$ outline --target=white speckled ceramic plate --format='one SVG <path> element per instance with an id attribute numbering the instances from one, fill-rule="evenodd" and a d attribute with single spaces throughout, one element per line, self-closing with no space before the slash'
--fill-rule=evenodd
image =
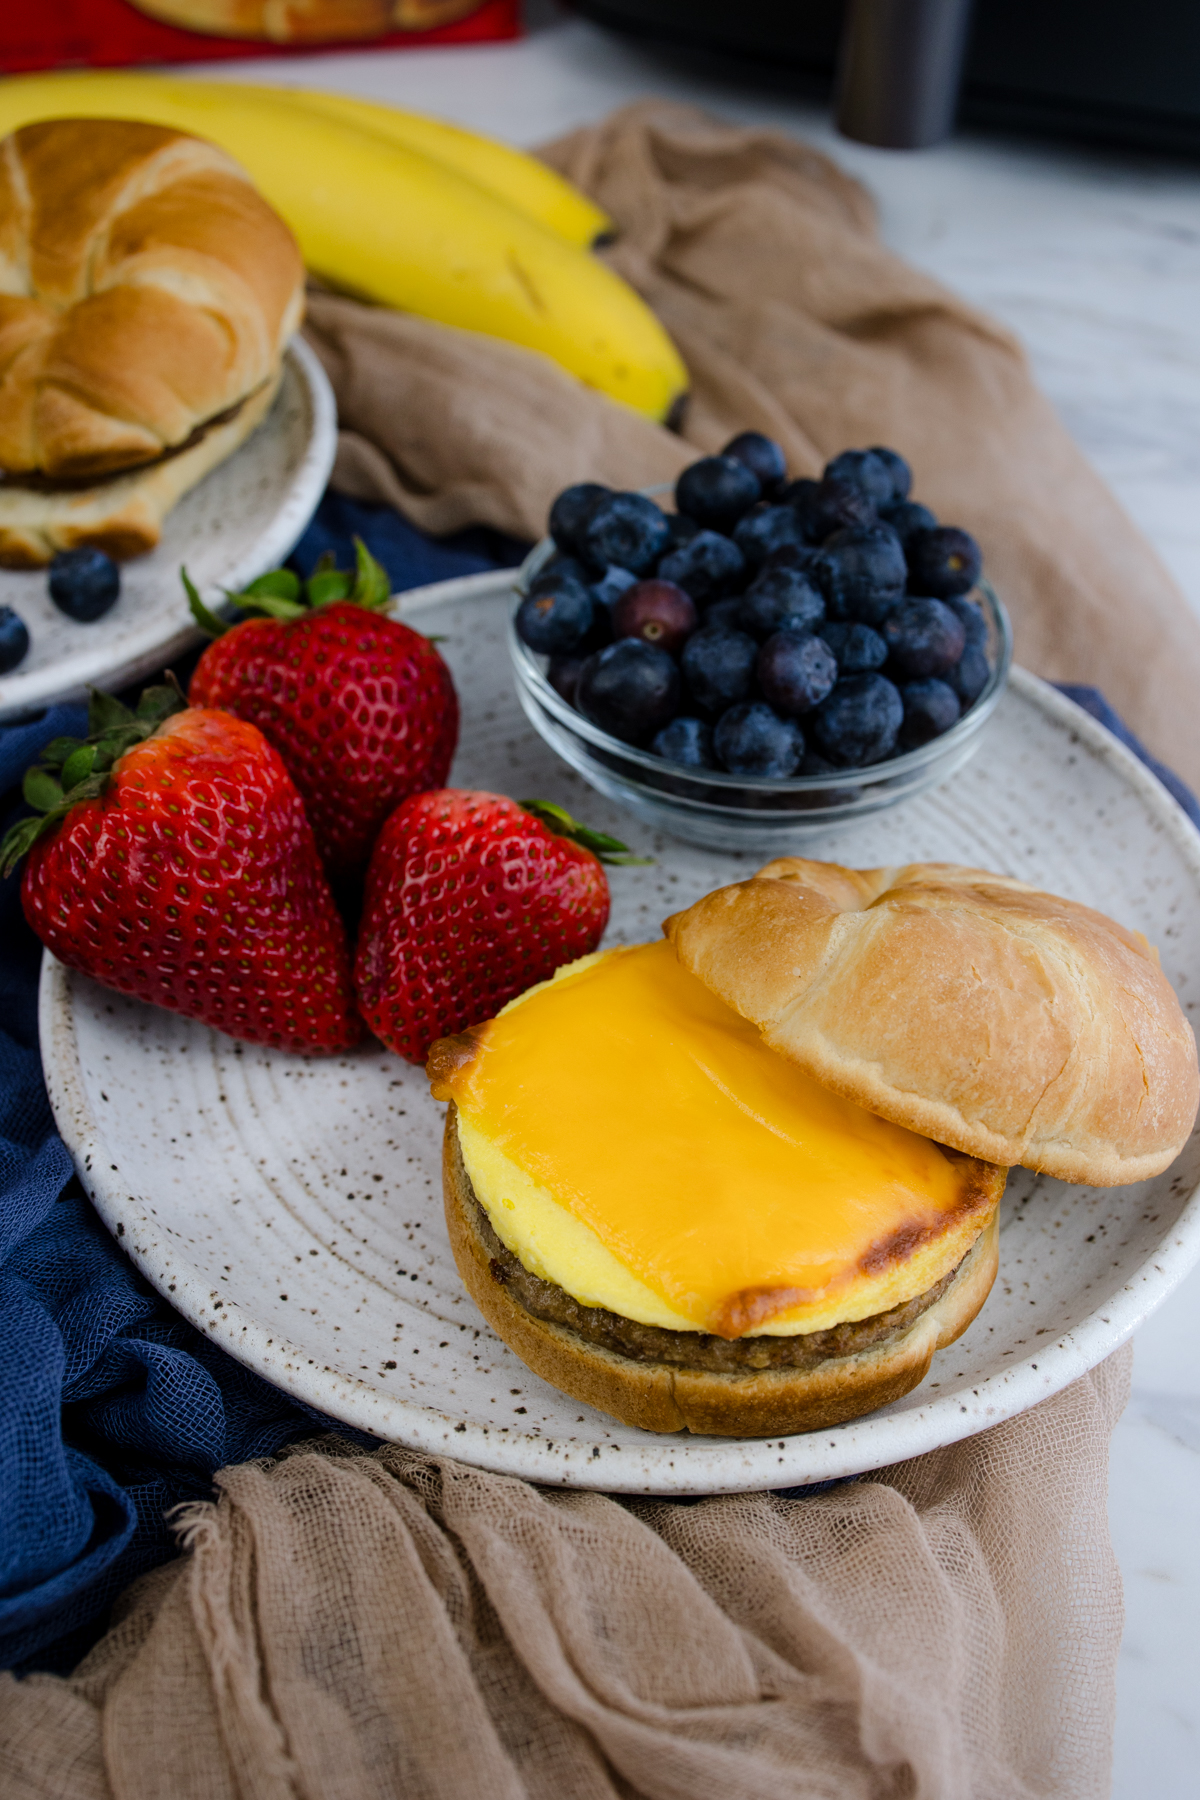
<path id="1" fill-rule="evenodd" d="M 439 1152 L 442 1117 L 421 1074 L 372 1044 L 338 1060 L 311 1062 L 241 1046 L 170 1015 L 122 1000 L 48 960 L 43 979 L 41 1044 L 54 1112 L 99 1212 L 145 1274 L 196 1325 L 269 1379 L 333 1416 L 381 1436 L 543 1482 L 635 1492 L 692 1493 L 808 1483 L 890 1463 L 972 1433 L 1049 1395 L 1111 1352 L 1176 1284 L 1200 1253 L 1200 1137 L 1163 1178 L 1125 1189 L 1097 1192 L 1016 1171 L 1004 1202 L 1001 1275 L 979 1318 L 912 1395 L 864 1420 L 779 1441 L 659 1437 L 620 1426 L 543 1385 L 492 1335 L 461 1286 L 449 1254 L 441 1210 Z M 1153 778 L 1083 713 L 1034 678 L 1017 672 L 976 759 L 943 787 L 813 845 L 812 853 L 864 866 L 938 857 L 1003 870 L 1098 907 L 1150 936 L 1189 1010 L 1200 1004 L 1200 839 Z M 452 778 L 459 784 L 555 798 L 656 855 L 654 867 L 614 870 L 611 942 L 651 939 L 665 914 L 752 868 L 754 861 L 645 837 L 555 760 L 519 714 L 503 647 L 508 601 L 497 582 L 478 578 L 403 598 L 423 630 L 440 632 L 464 702 L 464 736 Z"/>
<path id="2" fill-rule="evenodd" d="M 184 563 L 208 604 L 219 602 L 224 588 L 236 589 L 285 559 L 304 529 L 326 486 L 336 450 L 336 410 L 332 391 L 319 361 L 301 338 L 295 338 L 287 351 L 280 391 L 267 418 L 233 456 L 213 470 L 170 511 L 156 550 L 123 565 L 121 594 L 115 606 L 101 619 L 87 625 L 69 619 L 50 601 L 45 571 L 0 570 L 0 604 L 12 606 L 26 622 L 32 647 L 19 667 L 0 679 L 0 721 L 38 710 L 54 700 L 82 695 L 88 684 L 116 689 L 158 669 L 197 640 L 178 573 Z"/>

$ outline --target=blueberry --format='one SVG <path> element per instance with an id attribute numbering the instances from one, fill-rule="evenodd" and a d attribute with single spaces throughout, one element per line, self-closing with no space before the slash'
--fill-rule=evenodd
<path id="1" fill-rule="evenodd" d="M 904 748 L 918 747 L 941 735 L 957 722 L 961 713 L 959 697 L 948 683 L 935 677 L 908 682 L 899 689 L 905 711 L 899 740 Z"/>
<path id="2" fill-rule="evenodd" d="M 633 637 L 617 641 L 587 658 L 580 673 L 575 699 L 578 709 L 589 721 L 625 742 L 645 745 L 677 712 L 680 693 L 679 671 L 673 659 L 664 651 Z"/>
<path id="3" fill-rule="evenodd" d="M 516 632 L 530 649 L 540 654 L 569 653 L 581 646 L 594 622 L 594 603 L 588 590 L 576 581 L 565 580 L 556 587 L 528 595 L 521 603 L 516 614 Z"/>
<path id="4" fill-rule="evenodd" d="M 721 532 L 729 531 L 761 496 L 759 479 L 748 466 L 730 456 L 721 455 L 703 458 L 684 469 L 677 480 L 675 498 L 678 510 L 697 520 L 701 526 Z"/>
<path id="5" fill-rule="evenodd" d="M 569 704 L 574 705 L 579 677 L 586 659 L 576 654 L 551 656 L 546 672 L 546 678 L 555 691 Z"/>
<path id="6" fill-rule="evenodd" d="M 559 549 L 569 553 L 578 554 L 582 546 L 582 531 L 599 506 L 611 496 L 611 490 L 599 483 L 578 483 L 563 490 L 552 504 L 549 516 L 549 531 Z"/>
<path id="7" fill-rule="evenodd" d="M 78 622 L 94 622 L 108 612 L 117 601 L 120 590 L 120 571 L 110 557 L 98 549 L 80 548 L 58 552 L 51 561 L 48 581 L 50 597 L 62 612 Z"/>
<path id="8" fill-rule="evenodd" d="M 611 608 L 625 591 L 639 579 L 630 570 L 614 565 L 610 565 L 599 580 L 591 585 L 590 591 L 597 602 L 607 608 Z"/>
<path id="9" fill-rule="evenodd" d="M 764 563 L 764 568 L 788 568 L 800 570 L 811 578 L 820 565 L 821 552 L 819 548 L 803 543 L 792 543 L 788 542 L 769 552 Z"/>
<path id="10" fill-rule="evenodd" d="M 675 512 L 665 514 L 670 531 L 670 548 L 677 548 L 690 541 L 700 532 L 701 528 L 697 521 L 685 514 Z"/>
<path id="11" fill-rule="evenodd" d="M 942 598 L 965 593 L 978 582 L 982 564 L 981 551 L 971 535 L 957 528 L 943 526 L 916 532 L 910 538 L 906 547 L 909 569 L 909 585 L 912 592 Z"/>
<path id="12" fill-rule="evenodd" d="M 713 742 L 717 758 L 728 772 L 739 775 L 786 778 L 796 771 L 805 750 L 804 736 L 793 721 L 784 719 L 762 702 L 735 704 L 724 712 L 714 729 Z"/>
<path id="13" fill-rule="evenodd" d="M 784 629 L 796 632 L 811 631 L 825 617 L 825 604 L 822 596 L 813 583 L 800 571 L 781 567 L 764 569 L 742 597 L 738 622 L 744 631 L 764 639 Z"/>
<path id="14" fill-rule="evenodd" d="M 879 516 L 868 494 L 857 482 L 841 476 L 833 475 L 822 478 L 811 501 L 804 508 L 796 507 L 807 537 L 812 543 L 822 543 L 834 532 L 847 526 L 875 524 Z"/>
<path id="15" fill-rule="evenodd" d="M 654 502 L 639 494 L 625 492 L 609 495 L 589 517 L 581 530 L 579 544 L 582 554 L 601 569 L 615 564 L 639 575 L 648 572 L 670 542 L 670 530 L 664 515 Z"/>
<path id="16" fill-rule="evenodd" d="M 681 661 L 688 688 L 701 710 L 713 714 L 721 713 L 731 704 L 746 699 L 752 691 L 758 647 L 753 638 L 741 631 L 727 629 L 719 626 L 704 626 L 689 638 L 683 650 Z"/>
<path id="17" fill-rule="evenodd" d="M 550 557 L 528 583 L 528 592 L 532 594 L 551 590 L 566 579 L 586 587 L 592 578 L 582 563 L 572 556 L 557 554 Z"/>
<path id="18" fill-rule="evenodd" d="M 705 627 L 720 626 L 732 629 L 739 629 L 741 598 L 731 597 L 714 603 L 707 608 L 704 614 L 704 623 Z"/>
<path id="19" fill-rule="evenodd" d="M 991 676 L 991 667 L 984 645 L 968 642 L 960 661 L 945 676 L 945 680 L 954 690 L 965 711 L 977 700 Z"/>
<path id="20" fill-rule="evenodd" d="M 872 506 L 876 508 L 893 503 L 896 498 L 893 474 L 885 462 L 872 451 L 848 450 L 828 462 L 823 473 L 823 481 L 847 481 L 856 485 L 864 492 Z"/>
<path id="21" fill-rule="evenodd" d="M 715 768 L 716 764 L 713 748 L 711 728 L 701 720 L 681 714 L 660 730 L 652 740 L 650 747 L 655 754 L 668 761 L 694 768 Z"/>
<path id="22" fill-rule="evenodd" d="M 898 504 L 907 501 L 912 485 L 912 471 L 907 461 L 894 450 L 881 446 L 873 446 L 869 452 L 884 465 L 891 478 L 891 503 Z"/>
<path id="23" fill-rule="evenodd" d="M 801 546 L 804 541 L 799 519 L 792 507 L 781 505 L 768 505 L 760 503 L 753 508 L 740 520 L 733 533 L 733 539 L 742 551 L 747 563 L 752 567 L 760 567 L 769 555 L 786 545 Z"/>
<path id="24" fill-rule="evenodd" d="M 776 497 L 779 503 L 789 505 L 795 513 L 802 532 L 806 541 L 814 545 L 820 541 L 817 518 L 819 483 L 811 478 L 800 478 L 786 486 Z"/>
<path id="25" fill-rule="evenodd" d="M 888 646 L 878 632 L 869 626 L 856 622 L 828 622 L 818 626 L 818 634 L 827 644 L 835 657 L 842 675 L 872 672 L 882 668 L 888 657 Z"/>
<path id="26" fill-rule="evenodd" d="M 691 541 L 663 557 L 657 571 L 659 577 L 680 585 L 700 606 L 737 590 L 745 576 L 745 560 L 741 551 L 731 539 L 712 531 L 702 530 Z"/>
<path id="27" fill-rule="evenodd" d="M 866 526 L 850 526 L 837 531 L 824 543 L 818 579 L 828 602 L 829 615 L 836 620 L 855 619 L 875 627 L 903 596 L 907 575 L 904 552 L 898 537 L 885 523 Z"/>
<path id="28" fill-rule="evenodd" d="M 769 637 L 759 653 L 756 670 L 759 687 L 766 701 L 779 712 L 787 716 L 803 715 L 826 698 L 838 680 L 838 664 L 827 643 L 820 636 L 783 631 Z"/>
<path id="29" fill-rule="evenodd" d="M 987 643 L 987 625 L 982 609 L 979 604 L 961 595 L 946 596 L 944 602 L 961 620 L 965 629 L 967 647 L 976 646 L 985 647 Z"/>
<path id="30" fill-rule="evenodd" d="M 857 767 L 883 760 L 893 752 L 904 714 L 903 702 L 896 686 L 882 674 L 874 673 L 849 676 L 839 681 L 830 694 L 811 714 L 811 728 L 819 750 L 837 767 Z"/>
<path id="31" fill-rule="evenodd" d="M 26 624 L 10 606 L 0 606 L 0 674 L 6 674 L 18 666 L 30 649 L 30 637 Z"/>
<path id="32" fill-rule="evenodd" d="M 881 625 L 880 632 L 887 643 L 893 664 L 905 676 L 911 679 L 942 675 L 960 661 L 966 644 L 965 627 L 955 612 L 939 599 L 913 598 L 904 601 L 891 612 Z"/>
<path id="33" fill-rule="evenodd" d="M 758 478 L 763 495 L 772 494 L 782 486 L 786 477 L 786 459 L 780 445 L 764 434 L 756 431 L 746 431 L 735 436 L 724 448 L 721 454 L 744 464 Z"/>
<path id="34" fill-rule="evenodd" d="M 938 522 L 936 516 L 930 509 L 916 502 L 906 500 L 883 510 L 882 516 L 896 533 L 905 547 L 917 531 L 936 529 Z"/>
<path id="35" fill-rule="evenodd" d="M 613 630 L 618 638 L 635 637 L 656 645 L 673 655 L 678 655 L 690 634 L 696 629 L 698 618 L 694 602 L 686 592 L 671 582 L 656 577 L 637 582 L 623 593 L 612 611 Z"/>

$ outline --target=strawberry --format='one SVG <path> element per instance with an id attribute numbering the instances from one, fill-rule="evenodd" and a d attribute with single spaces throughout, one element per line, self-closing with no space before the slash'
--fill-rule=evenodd
<path id="1" fill-rule="evenodd" d="M 177 691 L 164 686 L 144 692 L 136 714 L 108 696 L 93 695 L 88 740 L 55 739 L 25 778 L 25 797 L 42 815 L 16 825 L 0 848 L 0 872 L 7 873 L 27 850 L 21 901 L 32 930 L 63 963 L 118 991 L 177 1012 L 239 1038 L 303 1053 L 335 1052 L 351 1046 L 362 1033 L 353 998 L 346 939 L 301 801 L 278 755 L 254 726 L 218 710 L 186 708 Z"/>
<path id="2" fill-rule="evenodd" d="M 507 1002 L 566 963 L 595 950 L 609 917 L 609 889 L 600 860 L 635 862 L 620 842 L 576 824 L 563 810 L 546 802 L 516 802 L 490 793 L 445 789 L 409 798 L 392 813 L 379 835 L 368 871 L 355 968 L 359 1007 L 371 1030 L 393 1051 L 413 1062 L 424 1063 L 432 1041 L 495 1015 Z"/>
<path id="3" fill-rule="evenodd" d="M 458 736 L 458 703 L 449 670 L 434 645 L 421 634 L 382 614 L 390 599 L 387 575 L 359 541 L 357 574 L 320 567 L 304 584 L 289 570 L 274 570 L 231 599 L 242 609 L 268 614 L 230 627 L 207 610 L 184 575 L 194 617 L 215 639 L 199 659 L 188 693 L 193 705 L 222 708 L 256 725 L 279 752 L 304 801 L 325 865 L 333 878 L 361 876 L 382 823 L 402 798 L 445 783 Z"/>

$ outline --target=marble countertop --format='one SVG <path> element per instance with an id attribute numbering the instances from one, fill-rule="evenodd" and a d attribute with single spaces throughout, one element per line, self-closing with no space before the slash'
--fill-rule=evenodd
<path id="1" fill-rule="evenodd" d="M 655 93 L 698 103 L 731 118 L 791 130 L 827 150 L 872 189 L 890 246 L 1004 320 L 1025 342 L 1038 378 L 1077 440 L 1160 553 L 1200 613 L 1200 168 L 1140 156 L 970 136 L 916 155 L 872 150 L 837 137 L 822 109 L 679 64 L 587 25 L 549 14 L 525 41 L 508 45 L 254 61 L 225 68 L 227 78 L 326 86 L 419 108 L 530 146 L 638 97 Z M 1200 1788 L 1200 1338 L 1200 1269 L 1137 1334 L 1133 1398 L 1113 1443 L 1110 1518 L 1125 1582 L 1127 1622 L 1118 1675 L 1118 1723 L 1113 1794 L 1117 1800 L 1193 1800 Z"/>

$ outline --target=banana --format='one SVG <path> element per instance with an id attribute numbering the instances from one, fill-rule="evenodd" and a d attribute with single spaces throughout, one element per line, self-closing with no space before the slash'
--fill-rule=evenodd
<path id="1" fill-rule="evenodd" d="M 419 151 L 469 179 L 577 246 L 586 248 L 613 230 L 612 220 L 578 189 L 540 161 L 507 145 L 431 117 L 345 95 L 302 89 L 243 89 L 239 90 L 283 98 Z"/>
<path id="2" fill-rule="evenodd" d="M 546 355 L 584 382 L 652 419 L 663 420 L 687 384 L 686 369 L 662 326 L 633 290 L 601 262 L 453 169 L 410 146 L 262 90 L 243 98 L 238 86 L 99 72 L 20 77 L 0 81 L 0 135 L 43 117 L 138 117 L 211 139 L 233 155 L 292 228 L 309 268 L 341 289 L 460 328 L 500 337 Z"/>

